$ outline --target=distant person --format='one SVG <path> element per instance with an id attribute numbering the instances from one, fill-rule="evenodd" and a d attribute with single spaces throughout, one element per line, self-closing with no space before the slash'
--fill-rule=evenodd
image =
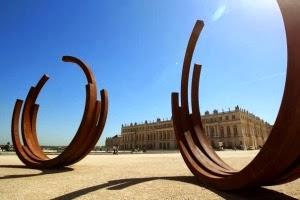
<path id="1" fill-rule="evenodd" d="M 117 147 L 115 146 L 113 146 L 113 154 L 117 154 Z"/>

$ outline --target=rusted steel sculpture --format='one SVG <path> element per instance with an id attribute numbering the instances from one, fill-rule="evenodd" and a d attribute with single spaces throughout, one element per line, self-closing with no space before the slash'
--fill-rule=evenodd
<path id="1" fill-rule="evenodd" d="M 201 31 L 204 25 L 203 21 L 197 21 L 190 37 L 185 56 L 183 66 L 181 84 L 181 106 L 179 106 L 179 93 L 172 93 L 172 115 L 175 133 L 179 148 L 186 164 L 194 175 L 200 180 L 217 188 L 223 190 L 231 190 L 242 189 L 260 186 L 280 184 L 292 181 L 300 177 L 300 81 L 299 77 L 300 73 L 300 19 L 299 15 L 300 7 L 300 1 L 296 0 L 278 0 L 279 5 L 282 13 L 286 31 L 288 63 L 287 64 L 287 74 L 284 93 L 279 112 L 275 123 L 267 141 L 257 156 L 244 169 L 237 171 L 226 164 L 214 151 L 211 146 L 205 133 L 201 120 L 198 98 L 199 82 L 201 65 L 195 64 L 193 72 L 191 90 L 191 104 L 192 113 L 189 112 L 188 95 L 188 86 L 190 66 L 195 46 Z"/>
<path id="2" fill-rule="evenodd" d="M 35 104 L 37 98 L 43 86 L 49 78 L 46 74 L 42 77 L 35 87 L 32 86 L 27 96 L 22 110 L 21 111 L 23 101 L 18 99 L 15 104 L 12 120 L 11 129 L 12 139 L 16 153 L 22 162 L 29 167 L 36 168 L 56 168 L 74 164 L 83 158 L 93 149 L 101 135 L 106 121 L 108 110 L 108 96 L 106 90 L 101 90 L 101 101 L 97 100 L 97 91 L 96 80 L 88 66 L 83 62 L 77 58 L 69 56 L 65 56 L 61 59 L 66 62 L 77 63 L 84 72 L 88 82 L 86 86 L 86 99 L 84 113 L 80 125 L 76 134 L 67 148 L 58 156 L 52 159 L 45 155 L 40 146 L 37 137 L 36 126 L 36 122 L 39 105 Z M 21 130 L 23 145 L 20 140 L 19 125 L 19 121 L 21 124 Z"/>

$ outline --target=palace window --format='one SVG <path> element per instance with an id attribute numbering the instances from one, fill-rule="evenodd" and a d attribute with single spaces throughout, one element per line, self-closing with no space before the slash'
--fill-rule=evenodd
<path id="1" fill-rule="evenodd" d="M 236 125 L 233 127 L 234 131 L 234 137 L 237 137 L 238 135 L 238 130 Z"/>
<path id="2" fill-rule="evenodd" d="M 220 129 L 220 133 L 222 138 L 224 137 L 224 129 L 221 125 Z"/>
<path id="3" fill-rule="evenodd" d="M 231 131 L 230 126 L 227 126 L 227 136 L 230 137 L 231 137 Z"/>
<path id="4" fill-rule="evenodd" d="M 213 137 L 214 137 L 214 127 L 210 127 L 210 136 Z"/>

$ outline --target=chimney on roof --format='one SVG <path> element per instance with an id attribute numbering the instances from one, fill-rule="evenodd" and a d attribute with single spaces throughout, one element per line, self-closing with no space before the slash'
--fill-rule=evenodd
<path id="1" fill-rule="evenodd" d="M 239 111 L 239 107 L 238 104 L 235 108 L 236 111 Z"/>

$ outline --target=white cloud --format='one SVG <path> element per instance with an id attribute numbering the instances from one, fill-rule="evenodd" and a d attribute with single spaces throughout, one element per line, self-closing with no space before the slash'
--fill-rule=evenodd
<path id="1" fill-rule="evenodd" d="M 212 17 L 212 21 L 218 21 L 224 14 L 227 9 L 227 5 L 226 4 L 222 4 L 224 5 L 219 6 L 215 12 L 214 13 Z"/>

